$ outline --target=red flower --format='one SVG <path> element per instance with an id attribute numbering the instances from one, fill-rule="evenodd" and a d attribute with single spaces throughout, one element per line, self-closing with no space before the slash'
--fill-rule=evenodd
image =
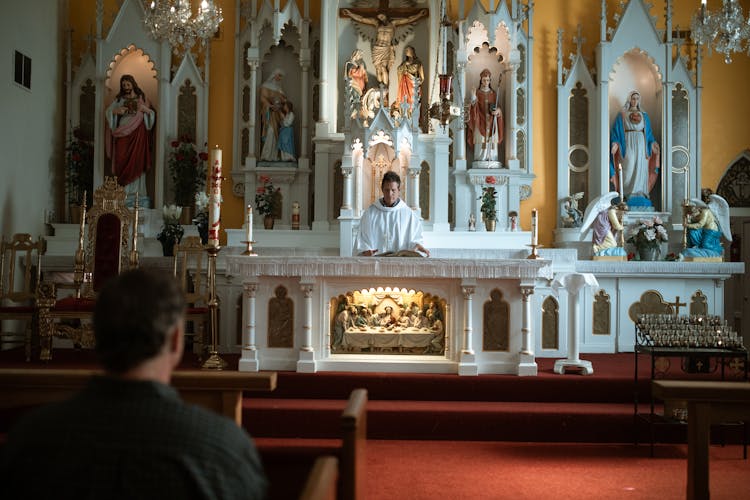
<path id="1" fill-rule="evenodd" d="M 627 254 L 627 260 L 630 261 L 634 260 L 635 256 L 636 255 L 632 252 L 631 252 Z"/>
<path id="2" fill-rule="evenodd" d="M 209 160 L 208 159 L 208 155 L 206 152 L 203 152 L 199 153 L 199 158 L 203 161 Z"/>
<path id="3" fill-rule="evenodd" d="M 256 189 L 256 193 L 260 194 L 264 194 L 265 190 L 266 189 L 262 186 L 260 186 Z"/>
<path id="4" fill-rule="evenodd" d="M 75 161 L 77 162 L 81 160 L 81 155 L 77 153 L 73 153 L 72 156 L 73 161 Z"/>
<path id="5" fill-rule="evenodd" d="M 171 142 L 171 146 L 174 148 L 177 148 L 179 145 L 180 144 L 179 141 L 176 140 Z"/>
<path id="6" fill-rule="evenodd" d="M 264 184 L 266 184 L 270 182 L 270 177 L 264 175 L 260 175 L 262 176 L 259 176 L 259 181 Z"/>
<path id="7" fill-rule="evenodd" d="M 493 176 L 486 176 L 485 181 L 485 183 L 490 184 L 496 184 L 496 178 Z"/>

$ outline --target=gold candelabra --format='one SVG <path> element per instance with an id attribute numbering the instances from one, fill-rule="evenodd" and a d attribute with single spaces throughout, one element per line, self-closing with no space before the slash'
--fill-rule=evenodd
<path id="1" fill-rule="evenodd" d="M 209 299 L 208 304 L 210 320 L 209 325 L 211 340 L 211 347 L 208 359 L 202 364 L 202 369 L 209 370 L 223 370 L 227 365 L 226 361 L 222 359 L 218 353 L 218 310 L 219 302 L 216 290 L 216 259 L 221 247 L 217 245 L 210 245 L 205 249 L 208 253 L 208 269 L 209 291 Z"/>

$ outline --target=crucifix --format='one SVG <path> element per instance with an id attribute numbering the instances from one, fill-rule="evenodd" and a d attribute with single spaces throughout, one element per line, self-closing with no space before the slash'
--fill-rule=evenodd
<path id="1" fill-rule="evenodd" d="M 360 24 L 375 27 L 376 33 L 373 37 L 369 37 L 372 43 L 372 58 L 379 84 L 387 88 L 389 79 L 389 73 L 395 58 L 395 45 L 399 42 L 396 33 L 396 28 L 412 24 L 428 15 L 429 11 L 425 9 L 403 8 L 392 8 L 388 6 L 389 0 L 379 0 L 378 8 L 362 8 L 340 9 L 340 17 L 347 17 Z"/>

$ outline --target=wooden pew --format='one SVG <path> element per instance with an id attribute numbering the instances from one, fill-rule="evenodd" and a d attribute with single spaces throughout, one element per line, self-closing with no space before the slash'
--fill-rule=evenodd
<path id="1" fill-rule="evenodd" d="M 652 385 L 653 397 L 663 400 L 687 400 L 688 418 L 688 451 L 687 496 L 688 500 L 706 499 L 710 497 L 709 486 L 709 450 L 711 425 L 732 420 L 750 420 L 750 383 L 740 382 L 653 380 Z"/>
<path id="2" fill-rule="evenodd" d="M 309 475 L 299 499 L 302 500 L 335 500 L 337 496 L 338 460 L 335 456 L 326 455 L 317 458 Z"/>
<path id="3" fill-rule="evenodd" d="M 296 497 L 302 489 L 302 478 L 308 475 L 314 460 L 326 455 L 338 456 L 338 492 L 336 498 L 348 500 L 363 499 L 362 481 L 365 458 L 367 431 L 366 409 L 368 397 L 367 389 L 360 389 L 353 390 L 339 418 L 339 439 L 324 439 L 301 436 L 286 438 L 254 437 L 257 446 L 271 481 L 270 499 Z"/>
<path id="4" fill-rule="evenodd" d="M 242 392 L 272 391 L 276 388 L 277 376 L 276 372 L 256 372 L 181 370 L 173 372 L 172 383 L 186 402 L 203 406 L 231 419 L 242 427 Z M 34 369 L 18 368 L 4 369 L 0 368 L 0 409 L 36 406 L 65 399 L 80 391 L 92 376 L 102 374 L 102 370 L 88 369 Z"/>

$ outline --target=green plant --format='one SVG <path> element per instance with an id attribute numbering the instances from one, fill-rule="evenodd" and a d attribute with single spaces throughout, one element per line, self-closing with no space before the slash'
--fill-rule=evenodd
<path id="1" fill-rule="evenodd" d="M 157 239 L 162 243 L 170 242 L 175 243 L 179 243 L 184 233 L 184 230 L 179 222 L 180 217 L 182 213 L 182 208 L 175 205 L 165 205 L 162 210 L 163 220 L 163 225 L 160 232 L 157 235 Z"/>
<path id="2" fill-rule="evenodd" d="M 84 192 L 87 193 L 86 205 L 90 208 L 93 197 L 93 164 L 94 150 L 93 143 L 81 138 L 80 130 L 76 128 L 73 133 L 66 148 L 66 152 L 65 175 L 67 196 L 69 204 L 81 204 Z"/>
<path id="3" fill-rule="evenodd" d="M 259 214 L 265 216 L 273 215 L 277 213 L 277 208 L 280 196 L 280 188 L 274 188 L 272 181 L 269 176 L 260 176 L 259 179 L 263 185 L 258 187 L 256 191 L 255 200 L 256 207 Z"/>
<path id="4" fill-rule="evenodd" d="M 648 248 L 659 248 L 661 242 L 668 242 L 668 234 L 661 219 L 658 216 L 648 220 L 641 219 L 635 224 L 628 227 L 626 241 L 634 245 L 638 250 Z"/>
<path id="5" fill-rule="evenodd" d="M 493 221 L 497 220 L 496 205 L 496 199 L 497 193 L 494 186 L 497 182 L 495 176 L 488 176 L 484 179 L 487 186 L 483 187 L 482 195 L 479 199 L 481 200 L 481 206 L 480 210 L 484 221 Z"/>
<path id="6" fill-rule="evenodd" d="M 198 151 L 191 138 L 187 136 L 183 136 L 171 142 L 172 150 L 169 155 L 168 166 L 171 176 L 175 204 L 182 207 L 193 205 L 195 194 L 204 188 L 207 173 L 205 163 L 208 158 L 207 153 Z"/>

